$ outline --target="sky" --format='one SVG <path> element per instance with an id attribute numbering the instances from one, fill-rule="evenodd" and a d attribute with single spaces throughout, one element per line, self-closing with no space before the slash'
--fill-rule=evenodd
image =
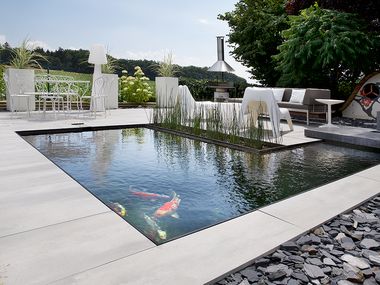
<path id="1" fill-rule="evenodd" d="M 203 67 L 209 67 L 217 60 L 216 47 L 216 36 L 223 36 L 228 40 L 229 27 L 227 23 L 217 19 L 217 15 L 233 10 L 235 3 L 239 0 L 196 0 L 189 1 L 169 0 L 134 0 L 63 0 L 14 0 L 10 1 L 0 0 L 1 13 L 0 22 L 0 43 L 8 42 L 12 47 L 19 46 L 24 39 L 28 38 L 36 45 L 49 50 L 54 50 L 60 47 L 70 49 L 88 49 L 94 44 L 102 44 L 106 46 L 109 54 L 117 58 L 134 59 L 146 59 L 162 61 L 165 55 L 171 52 L 175 63 L 184 66 L 193 65 Z M 235 70 L 235 74 L 249 80 L 250 74 L 246 72 L 247 68 L 238 63 L 229 54 L 231 49 L 225 42 L 225 59 Z"/>

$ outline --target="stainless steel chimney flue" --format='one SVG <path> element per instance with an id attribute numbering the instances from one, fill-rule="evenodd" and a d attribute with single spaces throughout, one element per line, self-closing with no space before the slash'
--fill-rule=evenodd
<path id="1" fill-rule="evenodd" d="M 217 36 L 217 62 L 212 65 L 208 70 L 208 71 L 217 72 L 233 72 L 234 70 L 229 64 L 224 61 L 224 37 L 222 36 Z"/>

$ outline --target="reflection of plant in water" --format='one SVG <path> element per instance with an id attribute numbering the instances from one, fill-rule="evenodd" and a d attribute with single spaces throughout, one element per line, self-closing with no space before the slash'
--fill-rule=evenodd
<path id="1" fill-rule="evenodd" d="M 157 151 L 157 155 L 160 161 L 164 161 L 168 166 L 176 164 L 180 165 L 182 169 L 188 169 L 189 157 L 191 151 L 193 140 L 186 139 L 180 136 L 168 134 L 163 132 L 154 131 L 154 145 Z"/>
<path id="2" fill-rule="evenodd" d="M 122 129 L 122 134 L 123 140 L 124 140 L 130 137 L 135 137 L 138 144 L 144 144 L 145 130 L 144 128 L 124 128 L 126 129 Z"/>

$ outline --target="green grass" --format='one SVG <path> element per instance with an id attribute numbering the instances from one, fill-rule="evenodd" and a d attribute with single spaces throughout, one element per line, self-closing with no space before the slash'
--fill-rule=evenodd
<path id="1" fill-rule="evenodd" d="M 93 74 L 78 73 L 74 72 L 69 72 L 61 70 L 49 70 L 49 74 L 53 75 L 57 75 L 70 76 L 74 78 L 74 80 L 78 80 L 91 81 L 93 76 Z M 35 70 L 35 74 L 47 74 L 47 71 L 45 70 Z"/>

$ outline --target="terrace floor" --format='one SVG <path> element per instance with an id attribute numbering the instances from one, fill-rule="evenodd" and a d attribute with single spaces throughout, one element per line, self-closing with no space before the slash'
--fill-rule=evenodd
<path id="1" fill-rule="evenodd" d="M 75 118 L 64 120 L 40 120 L 10 119 L 9 112 L 0 112 L 0 284 L 177 284 L 204 284 L 248 263 L 253 259 L 266 253 L 286 241 L 378 194 L 380 190 L 379 165 L 343 179 L 260 209 L 254 212 L 159 246 L 155 245 L 104 205 L 14 132 L 24 130 L 59 129 L 89 126 L 107 126 L 148 123 L 149 110 L 141 109 L 112 110 L 111 116 L 94 119 Z M 316 140 L 304 137 L 304 126 L 295 125 L 295 131 L 283 136 L 283 143 L 289 145 Z"/>

